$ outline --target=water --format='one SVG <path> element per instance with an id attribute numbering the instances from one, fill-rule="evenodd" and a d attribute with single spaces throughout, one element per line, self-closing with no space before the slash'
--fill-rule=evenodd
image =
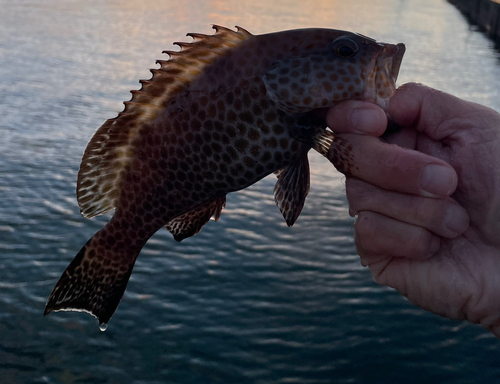
<path id="1" fill-rule="evenodd" d="M 80 217 L 74 190 L 81 154 L 95 129 L 122 110 L 121 101 L 130 99 L 129 89 L 139 89 L 138 79 L 151 77 L 148 70 L 173 41 L 187 41 L 186 32 L 212 33 L 209 24 L 239 25 L 256 34 L 280 30 L 313 26 L 353 30 L 386 42 L 406 42 L 407 48 L 399 82 L 418 81 L 500 110 L 500 59 L 491 42 L 469 26 L 455 8 L 442 0 L 290 1 L 239 0 L 234 2 L 159 1 L 35 0 L 0 0 L 0 383 L 411 383 L 434 382 L 446 383 L 497 382 L 500 377 L 500 343 L 478 326 L 444 319 L 422 311 L 391 290 L 373 283 L 368 271 L 361 267 L 354 250 L 352 220 L 348 215 L 342 177 L 321 157 L 311 153 L 312 187 L 301 217 L 293 228 L 288 228 L 273 202 L 274 175 L 244 191 L 230 195 L 220 222 L 208 224 L 199 235 L 177 244 L 165 230 L 159 231 L 147 244 L 139 258 L 123 300 L 105 332 L 100 332 L 96 320 L 87 314 L 64 312 L 42 317 L 45 302 L 56 280 L 80 248 L 110 217 L 88 220 Z"/>

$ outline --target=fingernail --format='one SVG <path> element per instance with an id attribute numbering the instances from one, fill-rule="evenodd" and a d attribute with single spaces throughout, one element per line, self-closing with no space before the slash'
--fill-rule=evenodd
<path id="1" fill-rule="evenodd" d="M 356 108 L 351 113 L 351 123 L 354 128 L 365 133 L 377 133 L 379 129 L 379 121 L 382 117 L 383 111 L 369 108 Z"/>
<path id="2" fill-rule="evenodd" d="M 444 225 L 451 231 L 458 235 L 462 234 L 467 228 L 469 223 L 469 218 L 467 212 L 463 208 L 458 205 L 449 205 L 446 212 Z"/>
<path id="3" fill-rule="evenodd" d="M 422 172 L 421 187 L 424 191 L 432 196 L 447 196 L 451 194 L 456 187 L 456 173 L 450 168 L 437 165 L 427 165 Z"/>

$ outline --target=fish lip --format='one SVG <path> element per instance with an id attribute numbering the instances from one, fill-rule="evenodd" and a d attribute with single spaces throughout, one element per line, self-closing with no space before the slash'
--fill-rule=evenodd
<path id="1" fill-rule="evenodd" d="M 379 58 L 380 62 L 383 63 L 383 66 L 386 72 L 392 79 L 395 83 L 397 80 L 399 72 L 406 49 L 405 45 L 402 43 L 395 44 L 383 44 L 383 48 Z"/>
<path id="2" fill-rule="evenodd" d="M 393 78 L 394 82 L 396 82 L 398 77 L 404 54 L 406 50 L 406 46 L 402 43 L 398 43 L 396 46 L 392 45 L 395 49 L 396 50 L 393 55 L 392 58 L 391 68 L 389 72 L 389 75 Z"/>
<path id="3" fill-rule="evenodd" d="M 366 80 L 363 96 L 363 100 L 375 103 L 385 110 L 388 108 L 388 99 L 395 93 L 395 85 L 399 72 L 405 50 L 405 46 L 403 43 L 393 44 L 378 43 L 381 48 L 379 54 L 372 58 L 368 65 L 365 67 L 364 72 Z M 385 75 L 390 81 L 389 88 L 389 95 L 384 97 L 380 95 L 376 85 L 376 78 L 380 72 Z"/>

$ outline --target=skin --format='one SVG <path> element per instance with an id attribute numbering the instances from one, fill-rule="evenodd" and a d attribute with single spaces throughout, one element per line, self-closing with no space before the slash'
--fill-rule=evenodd
<path id="1" fill-rule="evenodd" d="M 329 127 L 341 137 L 351 142 L 356 150 L 351 174 L 347 176 L 346 187 L 351 215 L 357 217 L 355 223 L 355 244 L 363 266 L 367 266 L 376 282 L 394 288 L 416 305 L 431 312 L 450 318 L 478 323 L 500 338 L 500 225 L 500 114 L 488 108 L 421 85 L 409 83 L 400 87 L 389 102 L 388 113 L 403 130 L 379 139 L 388 124 L 385 112 L 375 105 L 359 101 L 342 102 L 328 111 L 327 120 Z"/>

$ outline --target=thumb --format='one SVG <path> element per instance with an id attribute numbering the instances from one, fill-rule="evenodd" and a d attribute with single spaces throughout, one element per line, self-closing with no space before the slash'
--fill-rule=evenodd
<path id="1" fill-rule="evenodd" d="M 454 96 L 418 83 L 407 83 L 398 88 L 396 92 L 390 100 L 389 104 L 388 113 L 394 120 L 398 124 L 405 127 L 412 127 L 436 141 L 442 141 L 446 143 L 447 139 L 461 135 L 468 129 L 474 128 L 472 124 L 469 124 L 469 119 L 477 117 L 479 110 L 489 110 L 489 108 L 467 101 L 458 98 Z"/>

